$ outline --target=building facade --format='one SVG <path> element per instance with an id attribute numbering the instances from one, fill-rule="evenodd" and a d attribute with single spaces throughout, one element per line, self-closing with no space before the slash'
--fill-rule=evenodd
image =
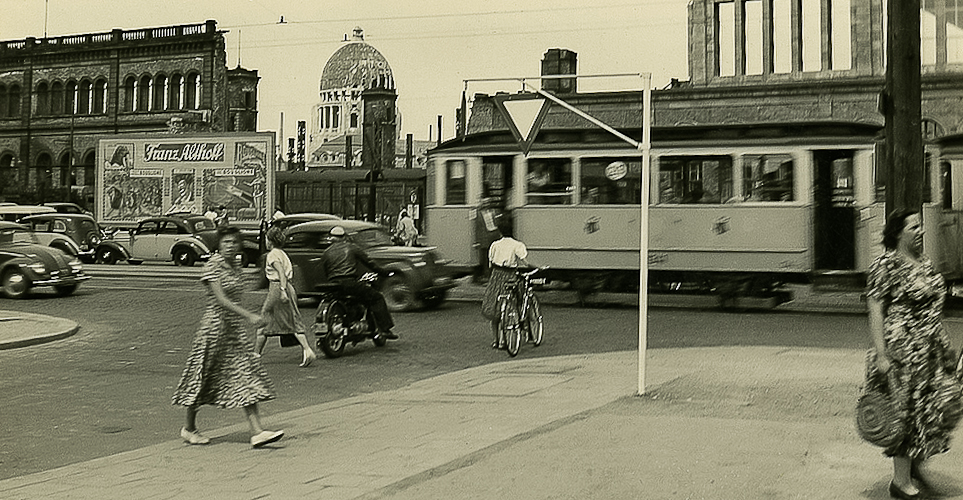
<path id="1" fill-rule="evenodd" d="M 91 208 L 94 191 L 94 165 L 98 140 L 117 134 L 145 134 L 189 132 L 255 131 L 256 124 L 257 71 L 227 68 L 224 34 L 212 19 L 203 23 L 43 38 L 31 38 L 0 42 L 0 200 L 24 203 L 72 201 Z"/>

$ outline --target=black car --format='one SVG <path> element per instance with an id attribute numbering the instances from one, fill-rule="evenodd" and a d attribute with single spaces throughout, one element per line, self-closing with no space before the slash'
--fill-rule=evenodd
<path id="1" fill-rule="evenodd" d="M 60 250 L 41 244 L 34 234 L 24 225 L 0 221 L 0 288 L 5 296 L 12 298 L 21 298 L 27 295 L 33 287 L 44 286 L 53 286 L 59 295 L 63 296 L 72 294 L 81 282 L 89 278 L 83 271 L 81 262 L 74 256 L 69 255 Z"/>
<path id="2" fill-rule="evenodd" d="M 395 245 L 387 228 L 373 223 L 350 220 L 328 220 L 298 224 L 287 228 L 285 251 L 289 256 L 294 267 L 294 285 L 301 295 L 309 296 L 317 293 L 317 286 L 328 281 L 323 271 L 321 256 L 332 241 L 328 232 L 337 225 L 345 229 L 347 239 L 362 248 L 371 259 L 386 270 L 394 272 L 393 276 L 387 278 L 381 287 L 389 309 L 393 311 L 403 311 L 423 307 L 435 308 L 447 298 L 448 290 L 457 285 L 452 279 L 444 258 L 432 247 L 408 247 Z"/>
<path id="3" fill-rule="evenodd" d="M 111 240 L 109 235 L 103 230 L 92 216 L 84 214 L 59 212 L 26 216 L 18 222 L 27 226 L 39 233 L 54 233 L 68 237 L 75 243 L 78 249 L 77 255 L 83 262 L 92 263 L 101 256 L 113 253 L 121 254 L 120 244 Z M 75 253 L 67 249 L 60 248 L 67 253 Z M 41 243 L 45 242 L 44 237 L 40 235 Z"/>
<path id="4" fill-rule="evenodd" d="M 296 213 L 277 217 L 266 223 L 259 223 L 255 221 L 239 221 L 230 223 L 241 229 L 242 240 L 242 268 L 252 264 L 262 267 L 263 263 L 258 260 L 266 250 L 264 237 L 267 230 L 274 227 L 284 230 L 291 226 L 305 222 L 329 220 L 340 220 L 340 217 L 334 215 L 321 213 Z M 266 280 L 262 280 L 261 287 L 267 287 Z"/>

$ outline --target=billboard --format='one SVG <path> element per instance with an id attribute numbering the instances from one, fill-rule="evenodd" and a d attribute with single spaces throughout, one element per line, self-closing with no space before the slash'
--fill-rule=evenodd
<path id="1" fill-rule="evenodd" d="M 231 220 L 258 221 L 266 218 L 273 212 L 274 158 L 275 145 L 273 132 L 216 135 L 166 134 L 147 136 L 114 137 L 100 140 L 98 150 L 98 172 L 96 217 L 102 222 L 131 223 L 146 217 L 175 212 L 203 213 L 224 206 Z"/>

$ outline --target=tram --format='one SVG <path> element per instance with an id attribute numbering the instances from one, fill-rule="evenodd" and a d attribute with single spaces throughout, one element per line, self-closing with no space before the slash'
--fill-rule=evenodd
<path id="1" fill-rule="evenodd" d="M 648 279 L 652 290 L 718 294 L 720 298 L 759 297 L 778 303 L 791 299 L 785 284 L 823 281 L 861 286 L 870 263 L 881 251 L 885 187 L 878 152 L 883 150 L 879 124 L 834 122 L 653 126 L 648 193 Z M 584 295 L 599 291 L 638 291 L 640 261 L 642 160 L 639 151 L 605 133 L 563 120 L 545 119 L 526 155 L 506 127 L 450 139 L 429 152 L 424 229 L 429 245 L 436 246 L 450 261 L 477 274 L 484 274 L 488 246 L 495 237 L 492 221 L 504 216 L 512 220 L 515 237 L 528 245 L 531 263 L 550 266 L 548 278 L 566 283 Z M 923 213 L 926 253 L 951 281 L 961 276 L 961 209 L 952 202 L 954 161 L 941 160 L 938 144 L 927 144 Z M 620 128 L 623 133 L 640 140 L 638 125 Z"/>

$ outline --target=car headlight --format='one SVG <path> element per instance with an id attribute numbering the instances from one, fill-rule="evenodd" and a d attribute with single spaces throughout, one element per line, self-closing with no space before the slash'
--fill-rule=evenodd
<path id="1" fill-rule="evenodd" d="M 37 274 L 46 274 L 46 270 L 45 265 L 41 262 L 34 262 L 27 265 L 27 267 Z"/>
<path id="2" fill-rule="evenodd" d="M 82 264 L 80 260 L 75 258 L 68 263 L 68 264 L 71 269 L 74 273 L 78 273 L 82 271 Z"/>

